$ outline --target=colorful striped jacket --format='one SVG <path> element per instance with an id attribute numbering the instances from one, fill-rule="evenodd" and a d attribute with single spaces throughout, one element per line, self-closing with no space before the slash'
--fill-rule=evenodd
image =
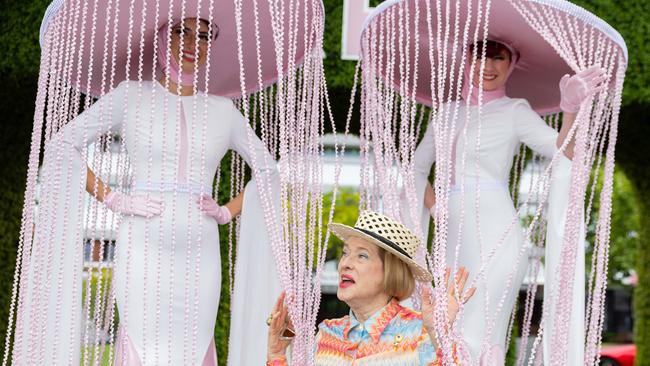
<path id="1" fill-rule="evenodd" d="M 422 326 L 422 318 L 421 313 L 402 306 L 394 298 L 390 303 L 362 323 L 357 320 L 352 312 L 347 316 L 338 319 L 326 320 L 319 325 L 319 331 L 316 339 L 315 364 L 319 366 L 333 366 L 350 365 L 363 366 L 367 365 L 380 366 L 436 366 L 441 364 L 440 355 L 436 353 L 429 336 Z M 268 362 L 267 365 L 280 366 L 287 365 L 286 360 L 279 359 Z"/>

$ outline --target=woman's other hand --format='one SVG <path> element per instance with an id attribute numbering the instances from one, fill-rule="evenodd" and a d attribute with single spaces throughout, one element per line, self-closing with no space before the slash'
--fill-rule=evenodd
<path id="1" fill-rule="evenodd" d="M 200 208 L 203 213 L 214 218 L 219 225 L 223 225 L 229 223 L 232 219 L 232 215 L 230 211 L 227 207 L 218 205 L 211 196 L 207 195 L 203 195 L 197 199 L 197 204 L 198 202 Z"/>
<path id="2" fill-rule="evenodd" d="M 285 332 L 286 331 L 293 328 L 290 320 L 288 316 L 288 310 L 286 304 L 284 303 L 285 297 L 285 292 L 283 291 L 278 298 L 268 321 L 269 328 L 268 335 L 268 340 L 267 361 L 272 361 L 278 359 L 284 358 L 286 353 L 287 348 L 291 342 L 291 338 L 287 338 Z"/>
<path id="3" fill-rule="evenodd" d="M 465 291 L 463 291 L 469 275 L 469 273 L 464 267 L 460 267 L 456 273 L 453 282 L 448 282 L 450 271 L 448 267 L 445 278 L 448 299 L 447 310 L 448 319 L 452 325 L 459 311 L 461 302 L 465 304 L 474 294 L 477 288 L 473 287 Z"/>
<path id="4" fill-rule="evenodd" d="M 560 107 L 564 113 L 577 113 L 582 103 L 588 98 L 605 89 L 606 84 L 602 83 L 607 79 L 606 71 L 598 66 L 594 66 L 577 73 L 572 76 L 564 75 L 559 84 L 561 95 Z"/>
<path id="5" fill-rule="evenodd" d="M 149 218 L 161 215 L 163 208 L 161 199 L 154 197 L 149 197 L 145 195 L 125 195 L 116 191 L 112 191 L 107 194 L 103 201 L 107 208 L 115 212 L 127 215 L 143 216 Z"/>
<path id="6" fill-rule="evenodd" d="M 447 293 L 447 317 L 448 323 L 446 327 L 448 329 L 450 324 L 453 324 L 459 311 L 461 302 L 465 303 L 474 295 L 476 288 L 473 287 L 464 292 L 464 288 L 470 273 L 464 267 L 460 267 L 456 273 L 452 282 L 449 281 L 450 273 L 450 268 L 448 267 L 445 272 L 445 281 Z M 424 288 L 422 295 L 422 307 L 423 325 L 429 334 L 433 334 L 434 326 L 434 314 L 436 301 L 433 300 L 429 288 Z M 457 294 L 463 294 L 462 297 Z"/>

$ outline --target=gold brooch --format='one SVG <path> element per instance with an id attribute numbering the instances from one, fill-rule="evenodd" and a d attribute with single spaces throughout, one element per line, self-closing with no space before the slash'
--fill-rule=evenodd
<path id="1" fill-rule="evenodd" d="M 402 341 L 403 340 L 403 336 L 401 334 L 397 334 L 394 339 L 393 345 L 394 349 L 394 350 L 398 350 L 397 349 L 399 345 Z"/>

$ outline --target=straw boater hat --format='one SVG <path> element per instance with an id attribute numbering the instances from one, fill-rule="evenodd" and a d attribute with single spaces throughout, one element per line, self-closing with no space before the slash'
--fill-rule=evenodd
<path id="1" fill-rule="evenodd" d="M 416 262 L 414 259 L 417 249 L 420 245 L 421 241 L 407 228 L 402 224 L 384 215 L 371 211 L 362 211 L 353 227 L 338 223 L 333 223 L 329 224 L 329 229 L 338 237 L 344 241 L 354 237 L 362 239 L 372 243 L 384 249 L 397 257 L 406 263 L 410 268 L 416 280 L 421 281 L 432 281 L 432 274 L 424 267 Z"/>

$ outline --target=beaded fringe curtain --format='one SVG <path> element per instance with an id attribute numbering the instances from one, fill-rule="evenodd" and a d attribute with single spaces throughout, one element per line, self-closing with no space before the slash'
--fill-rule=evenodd
<path id="1" fill-rule="evenodd" d="M 42 54 L 19 247 L 3 364 L 127 364 L 115 354 L 134 343 L 144 364 L 198 364 L 204 357 L 214 330 L 204 324 L 214 324 L 219 298 L 221 264 L 228 268 L 231 296 L 255 311 L 246 315 L 260 331 L 249 335 L 250 328 L 242 328 L 246 337 L 264 337 L 266 319 L 281 287 L 287 290 L 290 315 L 296 330 L 292 358 L 299 364 L 309 364 L 314 342 L 313 328 L 320 300 L 320 276 L 328 237 L 322 228 L 321 210 L 334 210 L 324 206 L 321 184 L 323 147 L 320 140 L 329 118 L 322 54 L 324 15 L 321 1 L 215 0 L 56 0 L 47 10 L 41 32 Z M 185 18 L 202 18 L 211 24 L 208 38 L 194 37 L 196 47 L 207 41 L 206 66 L 196 66 L 192 82 L 193 96 L 184 97 L 166 90 L 174 79 L 169 67 L 161 69 L 160 58 L 171 59 L 170 43 L 159 42 L 157 30 L 163 25 L 175 26 Z M 197 201 L 233 197 L 245 189 L 243 214 L 228 225 L 229 258 L 220 260 L 217 224 L 198 210 Z M 115 214 L 94 198 L 104 195 L 99 179 L 117 193 L 163 198 L 163 215 L 157 218 Z M 242 337 L 230 341 L 230 352 L 265 359 L 266 342 L 245 344 Z M 255 282 L 276 284 L 254 299 L 244 291 Z M 243 268 L 239 280 L 235 274 L 234 258 L 254 268 Z M 235 150 L 230 161 L 220 160 L 228 148 Z M 238 113 L 239 109 L 248 128 L 236 125 Z M 86 181 L 86 166 L 99 178 Z M 230 181 L 230 190 L 220 191 L 222 180 Z M 127 338 L 119 334 L 129 322 Z M 166 83 L 158 85 L 159 76 L 166 76 Z M 246 131 L 235 140 L 237 131 Z"/>
<path id="2" fill-rule="evenodd" d="M 553 175 L 567 144 L 560 147 L 552 159 L 544 158 L 521 145 L 516 149 L 507 187 L 510 191 L 515 211 L 497 243 L 480 243 L 493 249 L 481 253 L 480 266 L 474 269 L 472 285 L 485 286 L 488 262 L 496 255 L 506 236 L 521 225 L 524 239 L 505 278 L 506 288 L 516 292 L 521 285 L 516 279 L 518 268 L 526 268 L 526 288 L 516 365 L 538 365 L 597 364 L 601 337 L 609 239 L 614 149 L 627 55 L 625 43 L 616 31 L 594 15 L 568 2 L 559 0 L 500 0 L 438 1 L 395 0 L 382 3 L 367 19 L 362 35 L 360 60 L 362 185 L 361 207 L 381 210 L 392 217 L 399 217 L 422 237 L 428 237 L 429 214 L 422 206 L 422 187 L 417 184 L 418 164 L 415 157 L 416 146 L 431 123 L 435 144 L 435 172 L 431 181 L 436 197 L 431 243 L 421 250 L 421 259 L 429 264 L 436 282 L 441 284 L 447 264 L 457 269 L 459 262 L 447 263 L 445 253 L 458 253 L 463 242 L 449 239 L 460 237 L 468 223 L 476 224 L 479 243 L 486 227 L 481 225 L 480 206 L 492 193 L 486 183 L 456 175 L 456 171 L 479 175 L 479 161 L 485 104 L 483 86 L 471 90 L 478 92 L 477 133 L 468 136 L 468 125 L 460 123 L 470 117 L 469 108 L 459 107 L 467 59 L 470 71 L 479 68 L 482 76 L 485 63 L 469 45 L 486 39 L 515 40 L 514 48 L 525 45 L 527 35 L 537 45 L 531 52 L 547 50 L 549 55 L 558 59 L 560 74 L 549 88 L 516 80 L 507 89 L 525 98 L 548 125 L 558 130 L 562 120 L 557 84 L 563 73 L 573 74 L 596 64 L 606 70 L 608 87 L 583 104 L 569 135 L 575 138 L 575 152 L 568 176 Z M 510 344 L 515 313 L 507 304 L 505 290 L 494 308 L 485 309 L 483 340 L 478 353 L 468 350 L 463 339 L 469 325 L 455 327 L 450 333 L 444 332 L 445 314 L 442 306 L 436 315 L 437 331 L 450 364 L 452 342 L 459 345 L 459 356 L 468 364 L 489 363 L 495 356 L 487 341 L 498 327 L 496 319 L 505 312 L 510 320 L 503 348 Z M 593 248 L 593 260 L 588 271 L 586 311 L 581 297 L 586 227 L 596 227 L 595 239 L 588 244 Z M 569 205 L 566 212 L 558 212 L 548 200 L 554 183 L 567 187 Z M 533 308 L 540 278 L 545 278 L 543 309 Z M 551 232 L 558 244 L 550 249 L 549 226 L 551 222 L 563 225 L 563 233 Z M 530 57 L 522 67 L 543 72 L 546 59 L 533 60 L 542 64 L 529 64 Z M 596 217 L 589 216 L 594 200 L 599 200 L 599 211 Z M 535 336 L 531 328 L 533 317 L 542 318 Z M 462 153 L 456 156 L 456 141 L 463 141 Z M 447 226 L 452 218 L 461 224 L 452 230 Z M 603 189 L 596 189 L 596 180 L 603 175 Z M 584 332 L 569 328 L 584 322 Z M 440 290 L 435 296 L 445 299 L 447 294 Z M 449 199 L 459 196 L 460 205 Z M 512 35 L 521 32 L 523 40 Z M 457 207 L 476 207 L 468 211 Z M 460 319 L 468 315 L 461 310 Z"/>
<path id="3" fill-rule="evenodd" d="M 271 234 L 272 249 L 282 284 L 288 295 L 289 311 L 297 335 L 292 344 L 292 364 L 313 364 L 313 350 L 315 346 L 314 326 L 320 303 L 320 276 L 326 253 L 330 233 L 322 227 L 322 210 L 328 210 L 330 222 L 334 211 L 334 200 L 330 207 L 323 207 L 322 166 L 324 149 L 320 141 L 325 129 L 326 120 L 333 121 L 329 104 L 322 60 L 322 41 L 324 18 L 321 1 L 281 2 L 270 6 L 276 54 L 275 62 L 278 67 L 278 83 L 272 87 L 261 91 L 252 102 L 246 98 L 241 100 L 244 115 L 259 122 L 264 142 L 277 154 L 281 178 L 280 195 L 281 215 L 276 215 L 271 203 L 272 183 L 256 177 L 260 183 L 268 185 L 260 190 L 267 225 L 279 229 Z M 241 64 L 240 70 L 241 89 L 244 93 L 246 74 L 257 74 L 259 86 L 263 85 L 261 65 L 256 69 L 247 69 Z M 294 61 L 301 41 L 304 48 L 314 50 L 300 65 Z M 340 173 L 338 158 L 344 149 L 335 143 L 336 158 L 335 183 Z M 261 55 L 243 54 L 240 43 L 238 56 L 241 63 L 247 58 L 260 58 Z M 286 17 L 290 19 L 288 27 L 279 20 Z M 334 184 L 332 195 L 336 197 L 338 184 Z M 310 37 L 303 37 L 299 34 L 305 30 Z M 244 0 L 236 0 L 239 10 Z M 256 23 L 256 38 L 261 30 Z M 274 98 L 272 103 L 267 102 L 267 98 Z M 336 135 L 334 123 L 330 126 Z M 242 25 L 238 19 L 238 32 Z M 287 65 L 284 71 L 280 65 Z"/>

